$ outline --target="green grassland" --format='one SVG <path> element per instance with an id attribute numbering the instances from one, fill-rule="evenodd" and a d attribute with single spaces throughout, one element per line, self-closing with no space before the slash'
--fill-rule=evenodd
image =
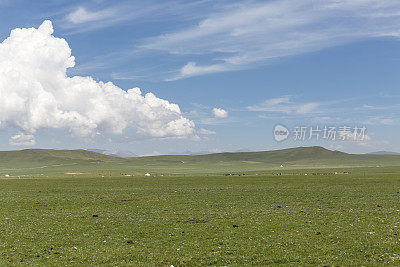
<path id="1" fill-rule="evenodd" d="M 232 153 L 222 153 L 194 156 L 162 156 L 127 158 L 119 158 L 108 156 L 85 150 L 29 150 L 0 152 L 0 177 L 7 174 L 14 176 L 23 175 L 70 172 L 91 172 L 99 170 L 109 170 L 125 172 L 143 173 L 150 172 L 154 173 L 183 174 L 195 174 L 233 172 L 253 172 L 279 170 L 283 163 L 283 170 L 321 168 L 354 167 L 381 167 L 400 166 L 400 155 L 358 155 L 329 150 L 319 147 L 302 147 L 275 151 Z"/>
<path id="2" fill-rule="evenodd" d="M 67 151 L 33 150 L 0 153 L 0 166 L 3 176 L 0 180 L 0 265 L 99 265 L 215 266 L 238 265 L 355 265 L 374 266 L 382 264 L 400 265 L 400 174 L 399 157 L 389 156 L 350 155 L 317 148 L 300 148 L 291 150 L 237 154 L 227 153 L 204 156 L 172 156 L 120 159 L 85 151 Z M 153 176 L 145 177 L 144 172 L 150 172 Z M 7 153 L 15 153 L 13 157 L 7 157 Z M 235 173 L 233 177 L 224 174 Z M 11 177 L 3 177 L 6 172 Z"/>

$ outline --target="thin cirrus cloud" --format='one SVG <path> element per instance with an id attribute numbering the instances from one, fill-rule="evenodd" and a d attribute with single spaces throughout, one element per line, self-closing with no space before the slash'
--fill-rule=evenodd
<path id="1" fill-rule="evenodd" d="M 139 88 L 135 88 L 125 91 L 111 83 L 97 82 L 91 77 L 74 76 L 69 78 L 66 74 L 67 70 L 75 65 L 75 59 L 71 54 L 71 49 L 65 40 L 53 36 L 53 29 L 51 21 L 46 21 L 38 28 L 12 29 L 10 36 L 0 44 L 0 129 L 14 129 L 18 132 L 8 142 L 13 145 L 35 145 L 35 133 L 42 129 L 68 129 L 72 136 L 88 138 L 109 133 L 134 139 L 135 137 L 146 138 L 182 138 L 194 136 L 194 123 L 183 116 L 178 105 L 171 103 L 166 100 L 158 98 L 152 93 L 143 94 Z"/>
<path id="2" fill-rule="evenodd" d="M 141 47 L 147 49 L 164 51 L 171 54 L 184 55 L 197 55 L 201 61 L 212 61 L 208 64 L 200 64 L 192 60 L 175 72 L 175 74 L 166 80 L 174 80 L 213 73 L 252 68 L 260 64 L 266 64 L 277 58 L 286 57 L 319 50 L 330 47 L 369 38 L 380 37 L 400 37 L 400 0 L 328 0 L 324 1 L 314 0 L 275 0 L 266 2 L 258 1 L 243 1 L 209 12 L 195 25 L 147 39 Z"/>
<path id="3" fill-rule="evenodd" d="M 216 133 L 215 131 L 209 130 L 202 128 L 199 130 L 199 134 L 206 135 L 215 135 Z"/>
<path id="4" fill-rule="evenodd" d="M 268 99 L 258 104 L 246 107 L 246 109 L 250 111 L 265 112 L 277 113 L 290 114 L 308 114 L 312 113 L 315 114 L 321 112 L 320 107 L 324 104 L 315 102 L 299 103 L 293 101 L 296 96 L 290 95 L 285 95 L 280 97 Z"/>
<path id="5" fill-rule="evenodd" d="M 369 125 L 388 125 L 390 126 L 397 125 L 399 121 L 398 120 L 397 118 L 389 117 L 376 116 L 372 116 L 368 118 L 362 123 Z"/>
<path id="6" fill-rule="evenodd" d="M 394 111 L 398 110 L 398 106 L 387 106 L 387 108 L 367 105 L 364 105 L 360 108 L 356 102 L 365 101 L 365 97 L 357 98 L 350 98 L 316 102 L 301 102 L 296 100 L 300 96 L 292 95 L 284 95 L 279 97 L 267 99 L 260 103 L 246 107 L 245 110 L 253 112 L 259 112 L 264 113 L 258 116 L 263 119 L 272 119 L 283 118 L 287 119 L 291 118 L 300 119 L 298 118 L 309 119 L 316 123 L 325 122 L 346 123 L 361 122 L 367 125 L 398 125 L 399 121 L 393 114 Z M 376 110 L 385 111 L 380 117 L 376 115 Z"/>
<path id="7" fill-rule="evenodd" d="M 79 7 L 78 9 L 68 14 L 66 17 L 68 21 L 74 24 L 79 24 L 97 21 L 100 20 L 106 20 L 111 18 L 117 15 L 117 9 L 109 9 L 92 12 L 87 10 L 83 7 Z"/>
<path id="8" fill-rule="evenodd" d="M 108 7 L 102 9 L 98 9 L 89 7 L 80 6 L 72 10 L 62 19 L 63 23 L 61 23 L 62 27 L 68 30 L 71 34 L 81 33 L 102 28 L 107 27 L 121 23 L 125 21 L 132 20 L 139 18 L 144 15 L 147 14 L 147 10 L 142 10 L 139 12 L 131 12 L 131 6 L 124 4 L 117 5 Z"/>
<path id="9" fill-rule="evenodd" d="M 63 28 L 69 29 L 71 33 L 80 33 L 134 21 L 139 21 L 143 23 L 147 21 L 167 21 L 176 19 L 178 17 L 182 19 L 191 14 L 192 14 L 192 10 L 196 10 L 198 6 L 208 1 L 190 1 L 190 2 L 178 0 L 174 1 L 162 1 L 150 0 L 148 1 L 110 1 L 100 7 L 96 4 L 87 4 L 70 8 L 66 12 L 61 20 Z"/>

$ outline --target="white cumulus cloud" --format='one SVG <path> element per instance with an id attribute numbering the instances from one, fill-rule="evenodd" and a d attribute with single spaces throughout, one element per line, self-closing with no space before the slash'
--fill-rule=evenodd
<path id="1" fill-rule="evenodd" d="M 0 127 L 4 129 L 10 127 L 17 129 L 19 133 L 9 140 L 13 144 L 22 143 L 30 145 L 34 143 L 34 135 L 37 130 L 44 128 L 48 129 L 67 128 L 73 136 L 88 137 L 103 133 L 126 134 L 129 129 L 133 136 L 158 137 L 185 137 L 194 134 L 194 123 L 182 116 L 179 106 L 157 97 L 151 93 L 143 94 L 139 88 L 135 88 L 125 91 L 110 82 L 97 82 L 93 78 L 80 76 L 68 77 L 66 73 L 67 69 L 75 66 L 75 59 L 71 54 L 71 49 L 65 40 L 53 36 L 53 29 L 51 21 L 45 21 L 38 29 L 34 28 L 16 29 L 12 30 L 10 36 L 0 44 Z"/>
<path id="2" fill-rule="evenodd" d="M 213 108 L 213 113 L 216 118 L 226 118 L 228 116 L 228 112 L 226 110 L 219 108 Z"/>

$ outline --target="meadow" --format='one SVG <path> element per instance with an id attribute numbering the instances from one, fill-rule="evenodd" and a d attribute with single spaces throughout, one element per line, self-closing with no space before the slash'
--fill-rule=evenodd
<path id="1" fill-rule="evenodd" d="M 67 167 L 61 171 L 40 173 L 36 171 L 28 175 L 33 169 L 25 169 L 25 175 L 0 178 L 0 265 L 16 265 L 20 264 L 61 266 L 66 265 L 113 265 L 117 266 L 134 265 L 180 266 L 271 265 L 283 264 L 294 265 L 359 265 L 400 264 L 400 167 L 326 168 L 317 169 L 250 171 L 244 175 L 225 176 L 224 173 L 184 174 L 159 173 L 147 178 L 140 172 L 126 168 L 97 170 L 88 168 L 79 174 L 65 174 Z"/>

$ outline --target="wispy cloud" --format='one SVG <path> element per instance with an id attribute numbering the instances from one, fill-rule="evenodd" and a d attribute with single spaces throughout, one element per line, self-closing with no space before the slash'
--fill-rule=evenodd
<path id="1" fill-rule="evenodd" d="M 215 131 L 209 130 L 203 128 L 202 127 L 199 131 L 200 134 L 205 135 L 215 135 L 216 133 Z"/>
<path id="2" fill-rule="evenodd" d="M 62 19 L 62 26 L 71 34 L 81 33 L 120 24 L 124 22 L 137 20 L 147 18 L 152 14 L 160 13 L 160 11 L 167 5 L 164 3 L 150 4 L 146 4 L 139 2 L 130 2 L 122 1 L 112 5 L 99 7 L 96 5 L 87 5 L 89 4 L 74 7 L 69 9 L 69 10 Z"/>
<path id="3" fill-rule="evenodd" d="M 72 12 L 67 15 L 66 19 L 73 24 L 80 24 L 89 22 L 100 21 L 116 19 L 116 18 L 118 14 L 118 9 L 115 8 L 102 10 L 98 11 L 91 11 L 85 10 L 87 9 L 83 7 L 79 7 L 78 9 Z"/>
<path id="4" fill-rule="evenodd" d="M 364 105 L 360 106 L 358 102 L 367 100 L 363 97 L 331 100 L 327 101 L 309 102 L 300 101 L 300 97 L 295 95 L 284 95 L 279 97 L 267 99 L 260 103 L 246 107 L 245 110 L 253 112 L 257 112 L 261 113 L 258 117 L 261 119 L 285 119 L 306 120 L 312 123 L 360 123 L 364 125 L 384 125 L 388 126 L 399 125 L 398 113 L 399 105 L 378 106 Z M 369 96 L 377 101 L 378 96 Z"/>
<path id="5" fill-rule="evenodd" d="M 317 102 L 311 102 L 303 103 L 293 102 L 296 96 L 292 95 L 285 95 L 280 97 L 268 99 L 259 104 L 248 106 L 247 110 L 251 111 L 266 112 L 280 113 L 289 114 L 308 114 L 312 113 L 316 114 L 322 112 L 318 109 L 325 104 Z"/>
<path id="6" fill-rule="evenodd" d="M 189 62 L 188 64 L 181 68 L 180 73 L 177 75 L 166 79 L 166 81 L 173 81 L 188 77 L 195 76 L 203 75 L 211 73 L 229 71 L 229 70 L 233 70 L 236 68 L 233 66 L 225 66 L 221 64 L 217 64 L 205 66 L 197 66 L 196 62 Z"/>
<path id="7" fill-rule="evenodd" d="M 194 7 L 206 1 L 202 0 L 193 1 L 189 3 L 183 2 L 179 0 L 173 1 L 158 1 L 154 0 L 144 1 L 126 1 L 122 1 L 107 3 L 99 6 L 99 5 L 96 1 L 69 8 L 62 19 L 64 28 L 69 29 L 71 33 L 79 33 L 98 29 L 120 24 L 125 22 L 134 21 L 139 21 L 142 23 L 146 21 L 152 21 L 159 20 L 166 21 L 175 19 L 174 13 L 184 13 L 184 10 Z"/>
<path id="8" fill-rule="evenodd" d="M 258 64 L 265 64 L 277 58 L 295 55 L 318 50 L 367 38 L 389 36 L 396 37 L 400 36 L 400 1 L 396 0 L 328 0 L 324 1 L 312 0 L 299 1 L 295 0 L 278 0 L 266 2 L 254 1 L 245 1 L 221 7 L 217 10 L 209 11 L 196 25 L 148 39 L 141 48 L 165 51 L 172 54 L 180 54 L 207 55 L 212 58 L 212 62 L 207 64 L 201 64 L 191 61 L 178 70 L 169 80 L 174 80 L 212 73 L 251 68 Z"/>
<path id="9" fill-rule="evenodd" d="M 398 124 L 398 120 L 397 118 L 381 116 L 374 116 L 370 117 L 364 121 L 364 124 L 371 125 L 396 125 Z"/>

